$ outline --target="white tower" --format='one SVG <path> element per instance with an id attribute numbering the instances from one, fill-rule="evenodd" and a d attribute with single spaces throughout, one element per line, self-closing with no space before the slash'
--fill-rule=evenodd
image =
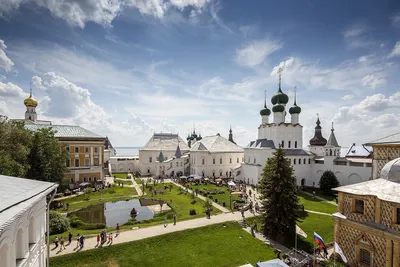
<path id="1" fill-rule="evenodd" d="M 26 99 L 24 101 L 24 105 L 25 105 L 27 109 L 25 113 L 25 120 L 36 122 L 37 118 L 36 108 L 38 104 L 38 101 L 33 98 L 32 93 L 32 88 L 30 88 L 30 96 Z"/>

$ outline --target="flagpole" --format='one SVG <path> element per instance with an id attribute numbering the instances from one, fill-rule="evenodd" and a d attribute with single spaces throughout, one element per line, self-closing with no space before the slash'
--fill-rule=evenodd
<path id="1" fill-rule="evenodd" d="M 295 237 L 296 235 L 295 240 L 295 263 L 297 260 L 297 233 L 295 230 Z M 296 266 L 297 266 L 296 262 L 295 265 Z"/>

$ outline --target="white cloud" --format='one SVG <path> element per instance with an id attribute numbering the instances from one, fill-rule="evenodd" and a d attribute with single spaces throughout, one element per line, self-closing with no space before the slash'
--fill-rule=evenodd
<path id="1" fill-rule="evenodd" d="M 397 12 L 396 14 L 391 17 L 392 25 L 395 27 L 400 27 L 400 12 Z"/>
<path id="2" fill-rule="evenodd" d="M 343 33 L 344 40 L 346 44 L 349 48 L 362 48 L 369 47 L 375 44 L 375 41 L 372 40 L 366 35 L 368 28 L 366 24 L 361 22 L 356 22 L 349 26 Z"/>
<path id="3" fill-rule="evenodd" d="M 93 102 L 89 90 L 83 88 L 52 72 L 48 72 L 41 76 L 42 77 L 34 76 L 32 79 L 34 86 L 44 91 L 46 97 L 41 106 L 43 114 L 44 115 L 63 123 L 70 123 L 93 129 L 99 128 L 102 126 L 107 126 L 109 123 L 111 118 L 103 108 Z"/>
<path id="4" fill-rule="evenodd" d="M 366 76 L 362 78 L 362 82 L 363 86 L 368 86 L 374 89 L 377 87 L 377 86 L 386 84 L 386 79 L 382 78 L 378 78 L 374 76 L 376 75 L 371 74 L 370 75 L 366 75 Z"/>
<path id="5" fill-rule="evenodd" d="M 168 1 L 164 0 L 78 0 L 56 0 L 2 0 L 0 3 L 0 17 L 6 17 L 14 10 L 18 9 L 22 5 L 30 2 L 35 4 L 40 7 L 47 9 L 56 17 L 65 20 L 70 24 L 84 29 L 86 23 L 90 21 L 96 23 L 109 27 L 111 26 L 113 20 L 122 13 L 124 9 L 131 7 L 138 9 L 141 14 L 153 16 L 157 18 L 163 18 L 168 9 L 173 8 L 182 10 L 187 7 L 191 7 L 194 9 L 204 8 L 208 4 L 209 0 L 172 0 Z"/>
<path id="6" fill-rule="evenodd" d="M 11 71 L 11 69 L 14 64 L 10 58 L 6 55 L 5 51 L 7 48 L 7 47 L 4 42 L 4 41 L 0 39 L 0 68 L 2 68 L 7 72 Z"/>
<path id="7" fill-rule="evenodd" d="M 0 117 L 1 115 L 6 116 L 8 116 L 10 112 L 9 111 L 5 101 L 0 101 Z"/>
<path id="8" fill-rule="evenodd" d="M 393 48 L 389 56 L 390 57 L 400 56 L 400 41 L 398 41 Z"/>
<path id="9" fill-rule="evenodd" d="M 278 68 L 283 66 L 282 81 L 287 84 L 293 86 L 295 85 L 313 89 L 325 89 L 346 90 L 354 92 L 360 92 L 361 86 L 366 86 L 375 87 L 386 82 L 387 71 L 391 66 L 383 62 L 377 57 L 370 55 L 368 60 L 368 64 L 364 64 L 364 62 L 359 62 L 359 59 L 347 60 L 335 66 L 324 66 L 319 64 L 319 62 L 310 62 L 304 61 L 299 58 L 290 58 L 277 64 L 273 69 L 271 73 L 272 76 L 276 76 Z M 370 72 L 375 73 L 371 79 Z"/>
<path id="10" fill-rule="evenodd" d="M 345 100 L 349 100 L 353 99 L 354 95 L 346 95 L 341 98 L 341 99 L 347 101 Z"/>
<path id="11" fill-rule="evenodd" d="M 19 86 L 14 84 L 10 82 L 6 83 L 4 83 L 0 81 L 0 97 L 13 97 L 22 98 L 27 96 L 27 94 L 23 92 L 23 91 Z"/>
<path id="12" fill-rule="evenodd" d="M 250 67 L 254 67 L 259 65 L 264 62 L 264 61 L 269 55 L 278 50 L 283 46 L 277 41 L 265 40 L 257 40 L 251 42 L 241 49 L 236 51 L 236 62 L 241 65 Z"/>

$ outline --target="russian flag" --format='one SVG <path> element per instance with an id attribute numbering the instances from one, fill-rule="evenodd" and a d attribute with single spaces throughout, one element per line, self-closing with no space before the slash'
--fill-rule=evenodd
<path id="1" fill-rule="evenodd" d="M 321 236 L 319 236 L 315 231 L 314 233 L 314 241 L 317 243 L 323 245 L 321 246 L 325 246 L 324 242 Z"/>

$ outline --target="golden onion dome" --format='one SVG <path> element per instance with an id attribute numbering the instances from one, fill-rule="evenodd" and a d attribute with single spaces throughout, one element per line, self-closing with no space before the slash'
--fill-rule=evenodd
<path id="1" fill-rule="evenodd" d="M 31 107 L 36 107 L 38 105 L 38 101 L 33 98 L 32 94 L 32 90 L 30 90 L 30 96 L 26 99 L 24 101 L 24 105 L 28 107 L 28 106 Z"/>

